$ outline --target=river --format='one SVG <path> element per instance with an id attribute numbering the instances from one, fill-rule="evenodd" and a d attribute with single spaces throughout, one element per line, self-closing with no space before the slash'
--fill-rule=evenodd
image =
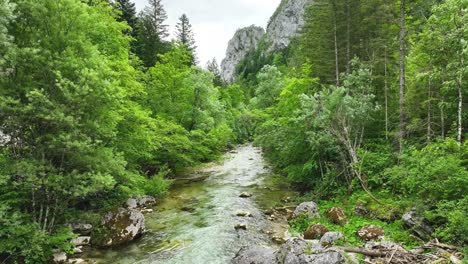
<path id="1" fill-rule="evenodd" d="M 243 145 L 224 155 L 221 161 L 199 169 L 187 176 L 206 174 L 206 180 L 188 184 L 175 184 L 168 195 L 154 208 L 154 212 L 146 215 L 146 227 L 147 231 L 142 238 L 129 245 L 115 249 L 101 250 L 93 249 L 85 253 L 85 258 L 94 260 L 99 263 L 111 263 L 128 264 L 132 263 L 197 264 L 216 264 L 229 263 L 239 249 L 244 246 L 255 245 L 275 246 L 271 236 L 284 236 L 287 232 L 287 222 L 283 219 L 272 220 L 263 212 L 269 208 L 281 205 L 281 199 L 295 194 L 281 184 L 272 182 L 269 169 L 262 156 L 261 150 L 250 145 Z M 252 193 L 254 197 L 248 198 L 238 197 L 244 192 Z M 237 224 L 246 224 L 247 230 L 235 230 Z M 252 217 L 236 216 L 241 212 L 250 213 Z"/>

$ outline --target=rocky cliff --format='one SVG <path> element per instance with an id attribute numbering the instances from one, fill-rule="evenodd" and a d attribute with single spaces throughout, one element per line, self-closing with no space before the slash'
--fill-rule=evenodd
<path id="1" fill-rule="evenodd" d="M 289 46 L 291 39 L 299 34 L 301 28 L 304 24 L 304 15 L 308 5 L 312 4 L 314 0 L 283 0 L 271 18 L 266 30 L 267 40 L 269 43 L 268 53 L 280 50 Z M 222 76 L 224 80 L 229 83 L 233 82 L 235 78 L 235 69 L 238 64 L 250 50 L 255 49 L 265 33 L 263 28 L 255 26 L 252 26 L 238 30 L 234 36 L 230 41 L 227 49 L 226 56 L 221 65 Z"/>
<path id="2" fill-rule="evenodd" d="M 279 50 L 288 47 L 290 43 L 291 38 L 297 36 L 301 28 L 304 24 L 304 15 L 308 6 L 313 3 L 313 0 L 283 0 L 275 13 L 272 17 L 267 27 L 267 33 L 268 39 L 271 45 L 268 51 L 271 52 Z"/>
<path id="3" fill-rule="evenodd" d="M 222 76 L 223 80 L 229 83 L 233 81 L 235 77 L 235 71 L 236 67 L 241 60 L 244 59 L 247 53 L 252 50 L 255 49 L 265 33 L 263 28 L 252 25 L 252 26 L 240 29 L 236 32 L 234 36 L 229 42 L 227 50 L 225 59 L 222 61 L 221 66 Z"/>

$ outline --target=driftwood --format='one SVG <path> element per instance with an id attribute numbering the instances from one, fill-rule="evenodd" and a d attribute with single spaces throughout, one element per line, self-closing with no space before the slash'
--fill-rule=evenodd
<path id="1" fill-rule="evenodd" d="M 375 259 L 377 263 L 400 264 L 427 263 L 452 263 L 457 264 L 462 262 L 463 256 L 458 250 L 458 248 L 454 246 L 440 243 L 436 240 L 433 240 L 414 250 L 409 251 L 397 245 L 393 247 L 385 247 L 378 245 L 370 249 L 359 247 L 354 248 L 352 247 L 337 247 L 335 248 L 345 252 L 362 254 L 362 255 L 366 256 L 365 263 L 373 264 Z M 431 251 L 428 253 L 420 253 L 429 250 Z"/>

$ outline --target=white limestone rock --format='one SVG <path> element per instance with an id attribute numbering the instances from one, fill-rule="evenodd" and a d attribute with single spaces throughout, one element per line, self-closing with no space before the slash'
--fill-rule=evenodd
<path id="1" fill-rule="evenodd" d="M 271 45 L 267 52 L 273 52 L 288 47 L 292 38 L 300 34 L 300 30 L 303 26 L 305 22 L 304 16 L 308 6 L 309 6 L 315 1 L 311 0 L 282 0 L 280 5 L 270 20 L 266 30 L 268 39 Z"/>
<path id="2" fill-rule="evenodd" d="M 257 48 L 258 44 L 264 36 L 265 32 L 263 28 L 256 26 L 252 25 L 252 26 L 240 29 L 236 32 L 234 36 L 229 42 L 227 50 L 225 59 L 221 62 L 221 72 L 223 80 L 228 83 L 232 83 L 235 79 L 235 74 L 236 66 L 244 59 L 248 52 Z"/>

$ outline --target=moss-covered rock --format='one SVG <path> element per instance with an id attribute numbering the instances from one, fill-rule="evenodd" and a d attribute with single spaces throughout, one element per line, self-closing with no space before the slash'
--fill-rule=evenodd
<path id="1" fill-rule="evenodd" d="M 143 214 L 137 210 L 120 208 L 116 210 L 108 213 L 101 219 L 101 226 L 97 228 L 92 237 L 92 244 L 101 247 L 111 247 L 127 243 L 141 236 L 145 230 L 145 219 Z"/>

